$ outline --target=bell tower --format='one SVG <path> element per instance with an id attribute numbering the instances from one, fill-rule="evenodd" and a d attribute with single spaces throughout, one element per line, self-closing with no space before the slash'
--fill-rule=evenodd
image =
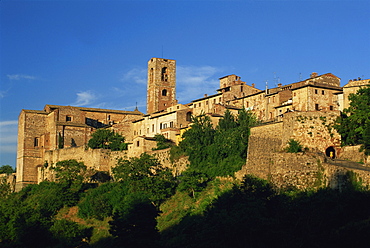
<path id="1" fill-rule="evenodd" d="M 176 61 L 174 60 L 159 58 L 153 58 L 148 61 L 148 72 L 147 95 L 147 114 L 149 114 L 163 110 L 175 104 L 176 104 Z"/>

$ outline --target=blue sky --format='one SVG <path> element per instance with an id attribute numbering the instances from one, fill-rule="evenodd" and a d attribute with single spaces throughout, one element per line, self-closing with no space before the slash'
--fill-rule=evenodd
<path id="1" fill-rule="evenodd" d="M 137 105 L 140 111 L 145 112 L 146 96 L 146 79 L 147 61 L 152 57 L 162 57 L 177 60 L 177 97 L 180 103 L 187 103 L 206 94 L 214 94 L 218 86 L 218 78 L 231 74 L 236 74 L 249 84 L 254 83 L 262 90 L 268 80 L 269 87 L 274 87 L 278 80 L 284 85 L 308 78 L 311 72 L 322 74 L 330 72 L 342 78 L 342 85 L 357 77 L 370 78 L 370 1 L 297 1 L 210 1 L 55 1 L 19 1 L 1 0 L 0 8 L 0 165 L 8 164 L 15 166 L 16 156 L 17 118 L 22 109 L 42 110 L 45 104 L 66 105 L 131 110 Z"/>

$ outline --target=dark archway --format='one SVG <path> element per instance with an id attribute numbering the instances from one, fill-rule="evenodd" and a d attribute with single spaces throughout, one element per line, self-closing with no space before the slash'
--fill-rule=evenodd
<path id="1" fill-rule="evenodd" d="M 332 152 L 332 157 L 334 159 L 335 157 L 336 159 L 336 151 L 334 147 L 332 146 L 331 146 L 327 148 L 325 152 L 325 153 L 327 157 L 331 157 L 330 155 L 331 155 Z"/>

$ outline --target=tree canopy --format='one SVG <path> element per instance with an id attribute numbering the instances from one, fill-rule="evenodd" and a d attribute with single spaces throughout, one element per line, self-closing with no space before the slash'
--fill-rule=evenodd
<path id="1" fill-rule="evenodd" d="M 118 151 L 127 150 L 127 143 L 125 143 L 125 138 L 121 135 L 111 130 L 107 129 L 98 129 L 92 134 L 92 138 L 88 141 L 88 147 L 92 148 L 93 149 L 100 149 L 98 148 L 106 149 L 110 149 L 113 151 Z"/>
<path id="2" fill-rule="evenodd" d="M 338 132 L 341 136 L 342 145 L 355 145 L 362 144 L 366 154 L 369 155 L 370 153 L 370 86 L 358 89 L 357 94 L 350 94 L 348 98 L 350 100 L 350 104 L 348 108 L 344 109 L 341 115 L 337 119 L 334 127 Z"/>
<path id="3" fill-rule="evenodd" d="M 147 153 L 143 153 L 139 158 L 135 157 L 128 159 L 119 159 L 116 167 L 112 168 L 113 175 L 115 180 L 125 183 L 126 187 L 128 187 L 131 192 L 144 192 L 150 200 L 157 204 L 174 193 L 175 185 L 175 181 L 170 169 L 162 166 L 157 159 Z"/>
<path id="4" fill-rule="evenodd" d="M 232 175 L 241 168 L 241 165 L 245 163 L 245 159 L 247 154 L 248 139 L 250 132 L 250 128 L 257 123 L 257 119 L 251 112 L 241 109 L 236 117 L 227 109 L 224 115 L 220 120 L 216 128 L 213 127 L 209 116 L 202 114 L 192 118 L 193 124 L 183 135 L 183 140 L 179 145 L 186 153 L 189 156 L 190 166 L 193 170 L 205 173 L 211 177 Z"/>
<path id="5" fill-rule="evenodd" d="M 11 174 L 15 172 L 15 170 L 9 165 L 2 165 L 0 168 L 0 174 Z"/>

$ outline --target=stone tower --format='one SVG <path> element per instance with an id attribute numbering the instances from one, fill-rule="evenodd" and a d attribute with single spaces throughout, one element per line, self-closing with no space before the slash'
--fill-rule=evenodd
<path id="1" fill-rule="evenodd" d="M 176 104 L 176 61 L 174 60 L 158 58 L 153 58 L 148 61 L 148 73 L 147 96 L 147 114 L 149 114 L 163 110 L 175 104 Z"/>

